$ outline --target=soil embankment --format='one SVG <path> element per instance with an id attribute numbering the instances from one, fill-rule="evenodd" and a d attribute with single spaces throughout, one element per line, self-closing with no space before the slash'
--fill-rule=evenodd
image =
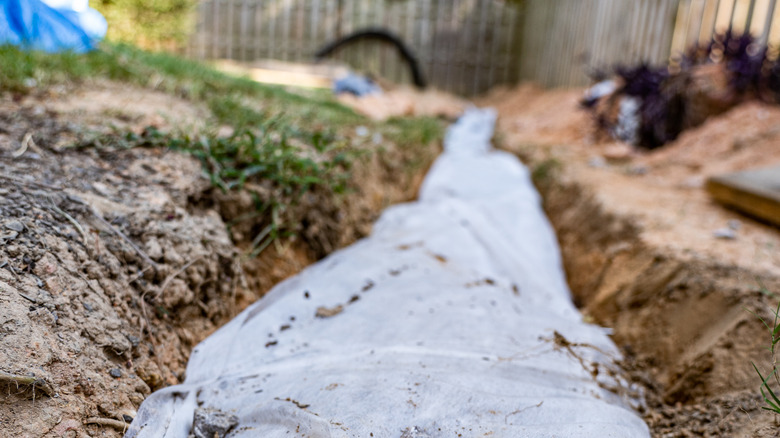
<path id="1" fill-rule="evenodd" d="M 276 282 L 299 271 L 313 260 L 366 234 L 380 211 L 388 205 L 412 198 L 425 171 L 439 149 L 437 144 L 400 146 L 371 133 L 343 139 L 356 148 L 366 148 L 354 162 L 347 194 L 329 197 L 312 190 L 295 208 L 306 209 L 304 234 L 268 247 L 257 259 L 244 257 L 254 235 L 239 236 L 243 229 L 233 224 L 231 236 L 226 225 L 254 208 L 256 199 L 238 192 L 229 196 L 213 188 L 195 157 L 168 149 L 110 147 L 95 141 L 114 127 L 141 135 L 149 124 L 160 130 L 193 126 L 193 133 L 201 126 L 209 110 L 191 102 L 146 89 L 106 82 L 59 89 L 55 87 L 37 94 L 0 97 L 0 308 L 0 436 L 47 437 L 120 436 L 142 401 L 155 389 L 182 382 L 189 353 L 198 342 L 268 290 Z M 71 147 L 91 138 L 89 147 Z"/>
<path id="2" fill-rule="evenodd" d="M 624 145 L 597 137 L 587 114 L 576 107 L 582 91 L 542 91 L 531 86 L 523 86 L 511 92 L 496 93 L 485 102 L 500 109 L 500 140 L 502 146 L 520 155 L 531 168 L 562 247 L 566 272 L 576 301 L 589 318 L 614 329 L 614 340 L 622 347 L 631 377 L 646 387 L 648 407 L 643 413 L 655 436 L 775 436 L 774 415 L 759 408 L 764 404 L 758 389 L 761 382 L 750 362 L 767 372 L 771 367 L 769 353 L 770 335 L 754 313 L 768 319 L 780 293 L 780 233 L 776 228 L 753 221 L 712 202 L 702 187 L 707 177 L 718 173 L 780 163 L 776 125 L 780 122 L 780 108 L 758 103 L 746 103 L 687 132 L 676 141 L 654 152 L 636 152 Z M 723 229 L 732 229 L 733 238 L 718 237 Z"/>

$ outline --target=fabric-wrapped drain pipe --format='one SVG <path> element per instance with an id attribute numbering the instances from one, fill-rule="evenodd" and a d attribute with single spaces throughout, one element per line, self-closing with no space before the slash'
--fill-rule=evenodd
<path id="1" fill-rule="evenodd" d="M 494 111 L 471 109 L 448 130 L 444 152 L 429 172 L 417 201 L 389 208 L 377 223 L 371 236 L 335 253 L 279 285 L 195 348 L 189 363 L 185 383 L 155 392 L 143 403 L 126 437 L 188 437 L 196 411 L 221 412 L 227 437 L 437 437 L 441 436 L 548 437 L 648 437 L 648 428 L 630 407 L 632 402 L 602 388 L 622 385 L 594 367 L 607 368 L 619 354 L 604 328 L 584 323 L 569 294 L 554 233 L 545 217 L 527 170 L 514 155 L 490 149 L 495 116 Z"/>

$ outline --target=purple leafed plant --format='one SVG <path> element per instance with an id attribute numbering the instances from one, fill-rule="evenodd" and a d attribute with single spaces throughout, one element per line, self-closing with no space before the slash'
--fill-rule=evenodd
<path id="1" fill-rule="evenodd" d="M 718 108 L 705 113 L 701 112 L 702 105 L 696 105 L 690 100 L 709 93 L 712 99 L 718 99 L 718 94 L 728 97 L 726 107 L 732 106 L 749 99 L 757 98 L 774 103 L 780 103 L 780 60 L 748 33 L 738 34 L 729 31 L 715 36 L 708 45 L 691 48 L 671 73 L 668 67 L 654 67 L 644 63 L 634 66 L 620 66 L 613 69 L 614 74 L 622 85 L 611 95 L 605 98 L 610 102 L 620 106 L 621 111 L 611 111 L 618 114 L 617 120 L 593 101 L 588 101 L 586 106 L 594 112 L 600 127 L 605 128 L 614 136 L 648 149 L 653 149 L 675 139 L 684 128 L 699 124 L 708 116 L 726 109 Z M 696 90 L 689 88 L 697 82 L 690 80 L 701 72 L 708 74 L 713 70 L 697 70 L 714 64 L 720 67 L 728 79 L 727 84 L 719 89 Z M 632 100 L 632 108 L 639 108 L 629 114 L 639 119 L 631 124 L 631 135 L 625 135 L 625 123 L 626 115 L 622 104 L 625 99 Z M 710 84 L 719 83 L 713 80 Z"/>

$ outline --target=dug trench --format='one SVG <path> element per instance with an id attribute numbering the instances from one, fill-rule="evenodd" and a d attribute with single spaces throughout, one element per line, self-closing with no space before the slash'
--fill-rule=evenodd
<path id="1" fill-rule="evenodd" d="M 621 364 L 634 382 L 644 386 L 647 406 L 643 413 L 655 436 L 760 436 L 764 426 L 761 417 L 766 414 L 758 407 L 764 403 L 758 390 L 760 380 L 750 365 L 768 362 L 767 348 L 772 338 L 753 311 L 769 321 L 773 318 L 769 310 L 775 304 L 762 293 L 761 287 L 771 290 L 780 290 L 780 279 L 776 276 L 677 253 L 643 242 L 633 220 L 606 211 L 583 187 L 559 179 L 539 184 L 548 214 L 558 234 L 563 253 L 565 269 L 575 301 L 587 317 L 614 330 L 614 339 L 623 351 L 624 360 Z"/>
<path id="2" fill-rule="evenodd" d="M 52 90 L 20 99 L 4 98 L 0 103 L 2 159 L 0 195 L 2 254 L 0 274 L 0 382 L 0 430 L 11 436 L 118 436 L 150 391 L 183 381 L 187 357 L 194 345 L 275 284 L 330 251 L 365 235 L 379 212 L 389 204 L 412 198 L 437 149 L 435 142 L 418 149 L 387 143 L 355 167 L 353 193 L 333 199 L 315 191 L 302 204 L 309 233 L 284 244 L 274 245 L 253 260 L 240 257 L 250 247 L 256 228 L 247 224 L 225 227 L 255 200 L 245 194 L 226 195 L 212 188 L 193 157 L 163 148 L 66 147 L 91 136 L 89 124 L 123 126 L 141 132 L 143 126 L 186 123 L 203 118 L 204 108 L 152 91 L 105 83 L 69 90 L 67 100 Z M 767 319 L 777 300 L 764 292 L 780 291 L 777 231 L 711 205 L 695 189 L 685 188 L 676 197 L 647 196 L 650 178 L 666 169 L 646 156 L 602 170 L 573 152 L 578 147 L 599 151 L 599 146 L 580 141 L 587 136 L 587 121 L 573 112 L 578 94 L 543 93 L 523 87 L 492 102 L 502 114 L 498 143 L 522 157 L 532 170 L 550 218 L 558 233 L 571 290 L 587 318 L 614 329 L 614 339 L 623 349 L 628 377 L 645 389 L 646 405 L 642 412 L 655 436 L 775 436 L 775 418 L 760 409 L 759 381 L 749 362 L 767 364 L 769 335 L 753 312 Z M 780 119 L 779 111 L 755 105 L 736 109 L 681 141 L 693 143 L 736 124 L 761 123 L 749 139 L 717 134 L 719 141 L 746 163 L 756 163 L 756 154 L 772 158 L 773 125 Z M 711 228 L 728 220 L 742 220 L 738 241 L 711 241 Z M 609 197 L 610 189 L 634 186 L 634 196 Z M 673 221 L 637 214 L 649 205 Z M 111 108 L 130 96 L 144 108 Z M 693 226 L 674 234 L 670 221 Z M 647 163 L 650 171 L 642 175 L 634 166 Z M 513 98 L 526 113 L 511 112 Z M 718 151 L 718 144 L 708 144 L 708 152 Z"/>
<path id="3" fill-rule="evenodd" d="M 765 138 L 780 113 L 773 107 L 752 103 L 735 109 L 682 136 L 665 150 L 649 153 L 622 153 L 625 147 L 593 136 L 591 121 L 576 108 L 581 91 L 545 91 L 527 85 L 509 92 L 497 93 L 485 103 L 497 106 L 501 115 L 497 140 L 503 148 L 514 152 L 529 165 L 549 218 L 557 232 L 570 289 L 585 318 L 613 330 L 613 338 L 623 352 L 622 368 L 626 370 L 628 380 L 642 388 L 646 401 L 640 411 L 655 437 L 705 436 L 718 437 L 777 436 L 778 416 L 761 408 L 766 405 L 759 391 L 761 380 L 752 366 L 754 362 L 765 375 L 772 369 L 771 334 L 758 317 L 772 324 L 780 290 L 780 267 L 777 249 L 779 230 L 712 203 L 699 183 L 711 169 L 734 170 L 779 160 L 776 145 Z M 712 231 L 731 222 L 741 225 L 735 239 L 717 238 Z"/>

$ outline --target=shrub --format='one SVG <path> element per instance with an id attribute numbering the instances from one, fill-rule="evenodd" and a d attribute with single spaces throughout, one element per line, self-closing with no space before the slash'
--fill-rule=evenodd
<path id="1" fill-rule="evenodd" d="M 144 48 L 158 50 L 163 49 L 174 51 L 182 46 L 194 28 L 194 21 L 197 4 L 197 0 L 92 0 L 91 5 L 105 16 L 108 22 L 108 30 L 107 39 L 134 44 Z"/>

